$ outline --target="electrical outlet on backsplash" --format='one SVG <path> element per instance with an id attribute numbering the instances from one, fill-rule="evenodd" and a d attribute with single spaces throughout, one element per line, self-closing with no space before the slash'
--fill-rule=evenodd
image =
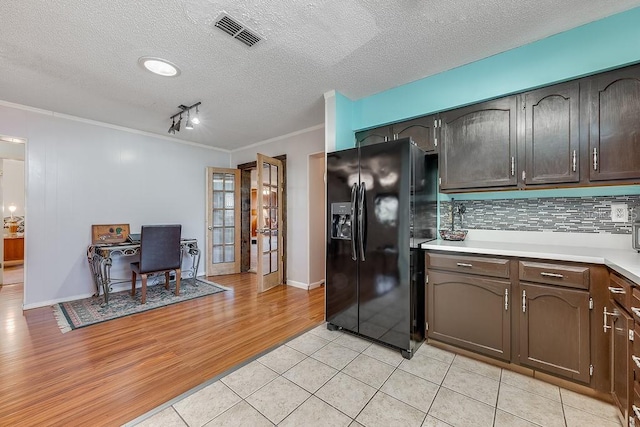
<path id="1" fill-rule="evenodd" d="M 464 229 L 527 231 L 544 231 L 590 233 L 631 234 L 632 223 L 639 218 L 640 208 L 640 195 L 628 196 L 597 196 L 484 200 L 465 200 L 466 210 L 464 217 Z M 624 204 L 628 205 L 629 219 L 624 222 L 613 222 L 611 215 L 611 204 Z M 451 205 L 450 201 L 440 201 L 440 228 L 451 228 L 450 217 Z"/>

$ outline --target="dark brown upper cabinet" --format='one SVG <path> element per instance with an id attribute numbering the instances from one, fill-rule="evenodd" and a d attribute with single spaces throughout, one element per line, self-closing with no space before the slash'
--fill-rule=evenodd
<path id="1" fill-rule="evenodd" d="M 588 154 L 590 161 L 590 172 L 589 177 L 591 181 L 618 180 L 631 180 L 640 178 L 640 66 L 634 66 L 594 76 L 587 80 L 589 87 L 589 133 Z"/>
<path id="2" fill-rule="evenodd" d="M 399 123 L 392 125 L 392 133 L 393 139 L 399 139 L 407 137 L 411 137 L 416 144 L 427 153 L 432 153 L 437 151 L 438 144 L 437 133 L 437 119 L 435 115 L 433 116 L 428 116 Z"/>
<path id="3" fill-rule="evenodd" d="M 391 128 L 390 126 L 384 126 L 382 127 L 376 128 L 358 132 L 355 134 L 356 140 L 357 145 L 370 145 L 388 141 L 392 139 Z"/>
<path id="4" fill-rule="evenodd" d="M 524 161 L 520 163 L 524 166 L 520 173 L 520 178 L 525 185 L 568 183 L 580 181 L 580 145 L 579 122 L 580 118 L 579 87 L 578 81 L 574 81 L 537 90 L 521 95 L 523 109 L 519 123 L 520 129 L 520 135 L 524 135 Z"/>
<path id="5" fill-rule="evenodd" d="M 446 112 L 440 114 L 442 146 L 440 152 L 441 187 L 442 192 L 451 192 L 490 187 L 515 187 L 517 183 L 516 173 L 517 169 L 516 134 L 516 96 L 511 96 Z"/>

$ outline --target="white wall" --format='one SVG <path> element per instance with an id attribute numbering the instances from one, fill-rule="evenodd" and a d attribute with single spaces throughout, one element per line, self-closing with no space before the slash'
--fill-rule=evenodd
<path id="1" fill-rule="evenodd" d="M 240 150 L 231 153 L 231 167 L 244 163 L 256 160 L 256 154 L 260 153 L 271 157 L 286 154 L 287 158 L 287 243 L 287 283 L 291 285 L 305 287 L 309 285 L 308 280 L 309 275 L 308 268 L 309 251 L 308 244 L 308 195 L 307 191 L 308 171 L 308 154 L 324 151 L 325 142 L 324 127 L 317 127 L 304 132 L 286 135 L 277 139 Z"/>
<path id="2" fill-rule="evenodd" d="M 12 204 L 16 206 L 16 210 L 13 215 L 19 216 L 23 216 L 25 200 L 24 161 L 18 160 L 2 159 L 3 189 L 3 216 L 7 217 L 10 216 L 9 206 Z"/>
<path id="3" fill-rule="evenodd" d="M 130 223 L 132 232 L 138 230 L 142 224 L 163 223 L 182 223 L 184 237 L 196 237 L 202 249 L 205 241 L 205 166 L 228 167 L 229 153 L 202 147 L 184 144 L 145 134 L 85 121 L 72 120 L 54 113 L 0 105 L 0 134 L 26 138 L 26 163 L 27 175 L 26 220 L 29 228 L 26 234 L 25 309 L 90 295 L 94 290 L 86 255 L 86 248 L 91 242 L 91 224 Z"/>
<path id="4" fill-rule="evenodd" d="M 326 212 L 324 175 L 326 170 L 325 165 L 325 153 L 309 156 L 309 178 L 308 182 L 309 192 L 309 259 L 309 284 L 319 284 L 325 280 L 325 267 L 326 257 L 325 253 L 326 245 Z"/>

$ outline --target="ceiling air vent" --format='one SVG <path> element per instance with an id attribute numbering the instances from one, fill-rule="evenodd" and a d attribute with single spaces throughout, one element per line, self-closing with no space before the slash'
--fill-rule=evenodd
<path id="1" fill-rule="evenodd" d="M 214 26 L 250 47 L 257 43 L 262 39 L 257 34 L 226 14 L 222 13 L 215 22 Z"/>

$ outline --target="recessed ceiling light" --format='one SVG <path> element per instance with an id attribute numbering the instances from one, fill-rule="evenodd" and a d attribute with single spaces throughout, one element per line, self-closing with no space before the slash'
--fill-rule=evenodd
<path id="1" fill-rule="evenodd" d="M 138 61 L 139 64 L 147 70 L 153 73 L 161 76 L 170 77 L 175 77 L 180 75 L 180 69 L 175 65 L 168 61 L 161 58 L 153 57 L 141 57 Z"/>

